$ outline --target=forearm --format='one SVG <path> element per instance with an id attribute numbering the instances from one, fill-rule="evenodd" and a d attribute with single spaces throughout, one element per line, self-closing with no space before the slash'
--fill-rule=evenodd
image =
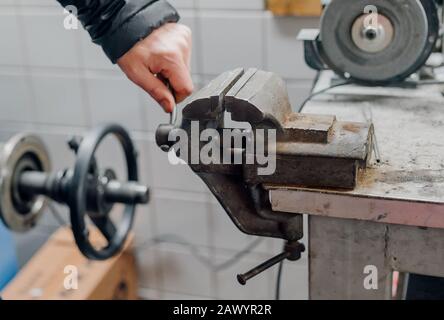
<path id="1" fill-rule="evenodd" d="M 175 9 L 165 0 L 56 0 L 63 6 L 73 6 L 77 7 L 78 19 L 89 33 L 94 43 L 101 45 L 105 53 L 110 59 L 114 63 L 129 50 L 140 40 L 145 38 L 155 30 L 162 25 L 169 22 L 178 22 L 179 16 Z"/>

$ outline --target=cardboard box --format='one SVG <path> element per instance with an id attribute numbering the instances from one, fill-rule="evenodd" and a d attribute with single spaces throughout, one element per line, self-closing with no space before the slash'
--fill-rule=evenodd
<path id="1" fill-rule="evenodd" d="M 57 231 L 18 274 L 0 295 L 6 300 L 84 300 L 137 299 L 137 276 L 135 258 L 132 251 L 133 236 L 130 236 L 124 249 L 120 254 L 106 261 L 90 261 L 81 254 L 74 241 L 71 229 L 67 228 L 62 228 Z M 103 237 L 95 230 L 90 236 L 92 243 L 96 245 L 103 242 Z"/>
<path id="2" fill-rule="evenodd" d="M 273 12 L 273 14 L 280 16 L 320 16 L 322 12 L 322 5 L 320 0 L 267 0 L 267 9 Z"/>

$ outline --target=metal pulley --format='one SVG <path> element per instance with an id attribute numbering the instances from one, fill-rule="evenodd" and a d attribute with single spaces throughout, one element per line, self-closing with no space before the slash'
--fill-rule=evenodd
<path id="1" fill-rule="evenodd" d="M 76 162 L 74 167 L 52 173 L 48 152 L 42 141 L 37 136 L 22 134 L 18 135 L 9 140 L 2 148 L 0 158 L 0 216 L 7 227 L 14 231 L 24 232 L 35 226 L 45 208 L 48 198 L 68 206 L 70 210 L 71 225 L 77 245 L 82 253 L 90 259 L 103 260 L 111 257 L 120 251 L 132 226 L 136 205 L 149 203 L 149 191 L 147 187 L 138 183 L 138 171 L 136 150 L 130 137 L 126 130 L 120 126 L 112 124 L 100 127 L 93 130 L 83 138 L 80 142 L 74 139 L 69 142 L 70 148 L 76 152 Z M 110 135 L 114 136 L 120 144 L 125 155 L 127 176 L 126 181 L 119 181 L 115 172 L 111 169 L 100 170 L 95 157 L 96 151 L 103 140 Z M 102 248 L 96 248 L 89 240 L 87 216 L 103 235 L 107 242 L 106 246 Z M 116 203 L 125 204 L 122 218 L 117 227 L 110 218 L 110 213 Z"/>
<path id="2" fill-rule="evenodd" d="M 305 39 L 305 50 L 307 63 L 311 66 L 318 69 L 326 67 L 334 71 L 343 78 L 365 85 L 387 85 L 402 81 L 423 66 L 433 50 L 439 35 L 439 29 L 440 23 L 436 5 L 434 0 L 398 0 L 394 1 L 380 0 L 333 0 L 326 8 L 322 16 L 320 30 L 313 39 Z"/>

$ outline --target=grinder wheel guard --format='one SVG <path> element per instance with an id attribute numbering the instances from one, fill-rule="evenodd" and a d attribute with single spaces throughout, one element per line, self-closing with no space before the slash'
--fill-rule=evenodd
<path id="1" fill-rule="evenodd" d="M 105 260 L 115 255 L 122 249 L 133 223 L 136 205 L 148 203 L 149 197 L 149 189 L 138 182 L 137 152 L 127 131 L 119 125 L 112 124 L 95 128 L 81 140 L 73 139 L 69 142 L 69 146 L 76 154 L 76 161 L 74 167 L 51 173 L 48 151 L 42 141 L 34 135 L 22 134 L 13 137 L 1 148 L 0 155 L 0 182 L 0 216 L 7 227 L 16 232 L 24 232 L 34 227 L 44 211 L 49 198 L 69 207 L 71 224 L 75 240 L 80 250 L 88 259 Z M 119 181 L 114 170 L 110 168 L 101 169 L 96 158 L 96 151 L 107 136 L 112 136 L 117 139 L 125 156 L 127 181 Z M 104 247 L 98 248 L 89 239 L 87 216 L 107 241 Z M 124 204 L 123 214 L 118 224 L 114 224 L 110 216 L 113 208 L 116 203 Z"/>
<path id="2" fill-rule="evenodd" d="M 433 0 L 333 0 L 325 9 L 321 21 L 319 52 L 324 62 L 340 76 L 361 83 L 377 85 L 385 85 L 403 80 L 419 69 L 426 61 L 430 55 L 438 38 L 439 28 L 439 21 L 436 6 Z"/>

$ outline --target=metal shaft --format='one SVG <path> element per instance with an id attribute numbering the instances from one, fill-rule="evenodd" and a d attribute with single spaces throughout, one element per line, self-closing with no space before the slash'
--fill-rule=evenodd
<path id="1" fill-rule="evenodd" d="M 33 195 L 45 195 L 49 196 L 48 191 L 49 178 L 48 174 L 43 172 L 33 171 L 26 171 L 21 173 L 18 179 L 18 188 L 20 193 L 32 196 Z"/>
<path id="2" fill-rule="evenodd" d="M 53 175 L 49 175 L 45 173 L 36 171 L 25 171 L 18 177 L 18 188 L 21 193 L 29 196 L 38 195 L 44 195 L 60 202 L 66 202 L 66 195 L 69 185 L 70 175 L 57 174 Z M 130 182 L 122 183 L 115 180 L 111 180 L 103 185 L 103 196 L 106 202 L 111 203 L 134 204 L 144 204 L 149 202 L 149 189 L 145 186 L 139 184 L 135 182 Z M 97 188 L 97 184 L 93 183 L 88 188 Z M 96 190 L 91 190 L 91 194 L 97 194 Z"/>
<path id="3" fill-rule="evenodd" d="M 246 285 L 247 281 L 275 265 L 291 256 L 291 252 L 284 252 L 270 259 L 256 267 L 246 273 L 242 274 L 237 275 L 238 282 L 242 285 Z"/>
<path id="4" fill-rule="evenodd" d="M 104 193 L 104 197 L 107 202 L 115 203 L 132 204 L 144 204 L 148 203 L 149 199 L 149 189 L 145 186 L 139 184 L 135 182 L 130 182 L 122 183 L 116 180 L 112 180 L 105 185 Z"/>

